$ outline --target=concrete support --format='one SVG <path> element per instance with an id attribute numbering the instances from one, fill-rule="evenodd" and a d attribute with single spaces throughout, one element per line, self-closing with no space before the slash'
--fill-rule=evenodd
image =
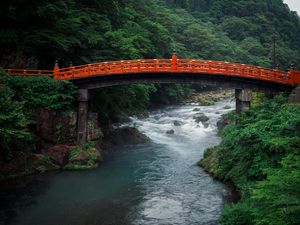
<path id="1" fill-rule="evenodd" d="M 239 113 L 243 111 L 251 109 L 250 108 L 250 106 L 252 98 L 252 90 L 246 89 L 237 89 L 235 90 L 236 104 L 236 109 L 237 113 Z"/>
<path id="2" fill-rule="evenodd" d="M 298 85 L 292 92 L 289 97 L 289 102 L 293 103 L 297 103 L 300 104 L 300 85 Z"/>
<path id="3" fill-rule="evenodd" d="M 87 124 L 88 110 L 88 106 L 89 96 L 88 89 L 80 89 L 79 91 L 78 102 L 79 104 L 78 105 L 77 132 L 77 143 L 80 145 L 85 144 L 87 140 Z"/>

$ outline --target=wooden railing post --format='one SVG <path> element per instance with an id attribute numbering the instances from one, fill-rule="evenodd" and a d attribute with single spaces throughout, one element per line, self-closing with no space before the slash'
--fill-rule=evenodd
<path id="1" fill-rule="evenodd" d="M 54 68 L 53 72 L 53 76 L 54 80 L 59 80 L 59 67 L 58 62 L 56 59 Z"/>
<path id="2" fill-rule="evenodd" d="M 178 66 L 177 57 L 175 51 L 172 56 L 171 63 L 171 69 L 173 70 L 177 70 Z"/>

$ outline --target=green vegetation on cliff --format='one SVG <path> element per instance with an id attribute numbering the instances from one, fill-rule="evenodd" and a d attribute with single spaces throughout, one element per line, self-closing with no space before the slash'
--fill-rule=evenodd
<path id="1" fill-rule="evenodd" d="M 33 122 L 36 109 L 41 107 L 51 109 L 58 111 L 65 111 L 70 110 L 75 99 L 76 88 L 69 82 L 59 81 L 54 81 L 53 79 L 46 77 L 34 77 L 30 78 L 14 77 L 10 77 L 6 75 L 0 70 L 0 141 L 0 160 L 9 160 L 14 157 L 14 152 L 21 151 L 25 151 L 31 147 L 33 134 L 29 129 L 29 125 Z"/>
<path id="2" fill-rule="evenodd" d="M 236 123 L 227 126 L 223 132 L 223 139 L 222 144 L 206 151 L 204 158 L 198 163 L 208 171 L 221 179 L 232 181 L 241 193 L 241 200 L 238 204 L 227 206 L 224 211 L 220 222 L 225 225 L 230 225 L 234 224 L 239 225 L 295 225 L 300 223 L 300 166 L 300 104 L 287 104 L 285 98 L 281 96 L 277 96 L 274 100 L 265 100 L 264 104 L 240 115 L 235 117 Z"/>

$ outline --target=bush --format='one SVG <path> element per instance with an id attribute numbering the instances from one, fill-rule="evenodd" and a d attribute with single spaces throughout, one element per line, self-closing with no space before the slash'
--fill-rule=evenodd
<path id="1" fill-rule="evenodd" d="M 65 111 L 71 109 L 75 96 L 76 88 L 69 82 L 54 81 L 53 79 L 46 77 L 27 77 L 29 78 L 8 76 L 4 72 L 0 70 L 0 145 L 1 151 L 0 156 L 0 160 L 9 160 L 13 158 L 15 151 L 24 151 L 31 147 L 30 145 L 32 138 L 32 134 L 29 130 L 29 123 L 33 120 L 35 111 L 38 107 L 42 107 L 60 111 Z"/>
<path id="2" fill-rule="evenodd" d="M 251 206 L 248 204 L 244 202 L 245 203 L 237 203 L 239 204 L 225 206 L 220 221 L 222 225 L 254 225 L 253 221 L 253 217 L 251 214 Z"/>
<path id="3" fill-rule="evenodd" d="M 15 101 L 14 98 L 15 96 L 12 90 L 4 85 L 0 86 L 0 110 L 1 108 L 0 115 L 0 147 L 1 151 L 0 156 L 0 160 L 10 160 L 13 156 L 13 150 L 24 150 L 24 144 L 31 141 L 31 135 L 28 129 L 29 119 L 25 116 L 24 111 L 24 102 Z"/>

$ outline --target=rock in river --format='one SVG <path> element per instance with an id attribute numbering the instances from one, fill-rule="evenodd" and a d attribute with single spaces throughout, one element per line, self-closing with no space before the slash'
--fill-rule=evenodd
<path id="1" fill-rule="evenodd" d="M 176 132 L 173 130 L 169 130 L 165 132 L 168 134 L 174 134 Z"/>
<path id="2" fill-rule="evenodd" d="M 181 126 L 183 124 L 179 121 L 175 120 L 174 122 L 174 126 Z"/>
<path id="3" fill-rule="evenodd" d="M 197 123 L 202 122 L 207 122 L 209 120 L 209 116 L 208 118 L 204 113 L 197 113 L 193 118 Z"/>

